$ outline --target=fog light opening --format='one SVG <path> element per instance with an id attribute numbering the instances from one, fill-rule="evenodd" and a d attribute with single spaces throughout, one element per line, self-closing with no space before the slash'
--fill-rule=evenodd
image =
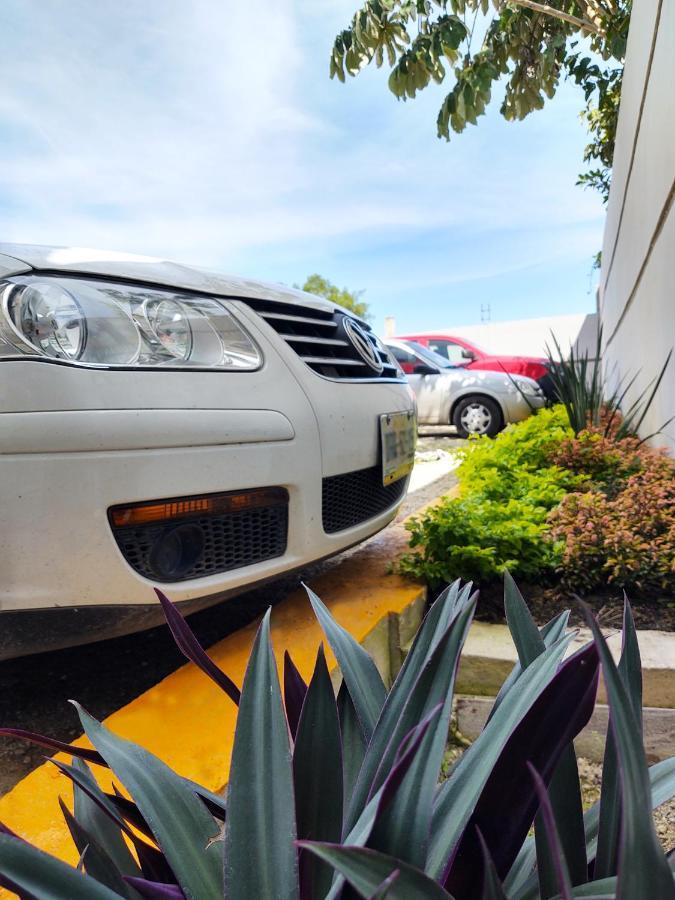
<path id="1" fill-rule="evenodd" d="M 204 535 L 201 526 L 194 524 L 184 524 L 166 529 L 156 541 L 150 552 L 148 560 L 157 577 L 165 581 L 180 579 L 192 569 L 201 557 L 204 547 Z"/>

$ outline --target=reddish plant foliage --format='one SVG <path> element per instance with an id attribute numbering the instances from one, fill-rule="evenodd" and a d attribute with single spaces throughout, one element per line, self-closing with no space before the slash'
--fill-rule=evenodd
<path id="1" fill-rule="evenodd" d="M 563 582 L 572 589 L 587 591 L 611 583 L 621 587 L 635 587 L 646 593 L 661 595 L 675 593 L 675 462 L 663 452 L 649 448 L 632 438 L 613 442 L 593 432 L 584 432 L 577 439 L 565 442 L 556 457 L 556 462 L 575 471 L 584 471 L 592 475 L 596 487 L 589 492 L 568 494 L 549 516 L 550 538 L 559 543 L 562 553 L 561 574 Z"/>

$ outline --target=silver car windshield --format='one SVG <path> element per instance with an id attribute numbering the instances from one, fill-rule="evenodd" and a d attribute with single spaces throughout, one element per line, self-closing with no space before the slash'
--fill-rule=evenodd
<path id="1" fill-rule="evenodd" d="M 450 362 L 448 358 L 414 341 L 409 341 L 405 343 L 415 354 L 432 365 L 440 369 L 453 369 L 459 366 Z"/>

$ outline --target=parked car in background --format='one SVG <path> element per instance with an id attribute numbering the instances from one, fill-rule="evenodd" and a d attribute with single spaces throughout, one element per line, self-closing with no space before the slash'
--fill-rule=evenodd
<path id="1" fill-rule="evenodd" d="M 449 362 L 464 366 L 473 371 L 490 371 L 505 372 L 515 375 L 523 375 L 535 379 L 549 400 L 555 399 L 554 383 L 551 377 L 549 361 L 544 357 L 511 356 L 491 354 L 465 339 L 443 332 L 426 332 L 413 334 L 399 335 L 401 339 L 414 341 L 446 358 Z"/>
<path id="2" fill-rule="evenodd" d="M 185 612 L 203 608 L 247 587 L 349 548 L 383 528 L 394 516 L 406 492 L 416 436 L 414 393 L 369 324 L 325 299 L 294 290 L 146 258 L 77 249 L 0 245 L 0 560 L 0 659 L 138 630 L 162 620 L 152 589 L 159 582 Z"/>
<path id="3" fill-rule="evenodd" d="M 389 338 L 386 343 L 391 353 L 406 374 L 417 399 L 419 423 L 426 425 L 453 424 L 462 438 L 472 434 L 494 436 L 507 424 L 519 421 L 546 404 L 545 397 L 537 382 L 528 377 L 488 371 L 476 371 L 449 362 L 447 358 L 415 342 Z"/>

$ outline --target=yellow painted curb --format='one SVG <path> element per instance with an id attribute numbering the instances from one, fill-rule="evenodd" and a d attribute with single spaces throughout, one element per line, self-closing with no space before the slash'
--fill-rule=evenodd
<path id="1" fill-rule="evenodd" d="M 217 686 L 193 665 L 188 663 L 105 720 L 107 726 L 117 734 L 142 745 L 181 774 L 219 792 L 227 782 L 236 718 L 236 707 Z M 386 574 L 388 565 L 408 547 L 404 523 L 399 521 L 363 546 L 337 562 L 311 584 L 337 620 L 372 653 L 386 680 L 400 664 L 400 648 L 408 643 L 421 620 L 426 590 L 419 584 Z M 72 805 L 71 783 L 47 762 L 24 778 L 0 800 L 0 821 L 38 847 L 74 865 L 78 856 L 57 805 L 59 796 Z M 287 648 L 305 679 L 311 675 L 318 645 L 324 639 L 304 591 L 296 591 L 273 609 L 271 627 L 273 645 L 279 668 Z M 208 650 L 213 660 L 240 686 L 257 627 L 256 622 L 217 643 Z M 94 766 L 103 788 L 110 789 L 111 772 Z M 335 667 L 334 657 L 327 651 L 328 666 Z M 0 890 L 0 896 L 13 896 Z M 84 738 L 75 743 L 86 745 Z"/>

